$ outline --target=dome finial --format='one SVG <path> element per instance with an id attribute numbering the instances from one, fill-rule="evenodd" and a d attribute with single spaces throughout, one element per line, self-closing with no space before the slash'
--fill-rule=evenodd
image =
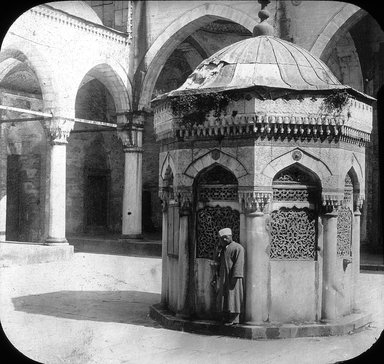
<path id="1" fill-rule="evenodd" d="M 267 21 L 270 15 L 270 13 L 265 9 L 267 5 L 272 1 L 268 0 L 258 0 L 258 1 L 261 5 L 261 9 L 258 14 L 258 15 L 260 19 L 260 23 L 255 26 L 253 30 L 253 35 L 254 37 L 262 35 L 272 35 L 274 34 L 274 30 L 273 28 Z"/>

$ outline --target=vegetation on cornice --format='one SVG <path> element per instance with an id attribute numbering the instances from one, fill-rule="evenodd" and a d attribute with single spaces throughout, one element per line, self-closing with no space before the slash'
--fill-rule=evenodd
<path id="1" fill-rule="evenodd" d="M 210 112 L 213 111 L 213 117 L 219 118 L 222 114 L 226 115 L 226 108 L 230 100 L 228 95 L 221 93 L 209 93 L 205 94 L 197 94 L 193 95 L 189 94 L 177 96 L 171 99 L 171 107 L 174 115 L 181 118 L 183 124 L 186 128 L 190 128 L 195 124 L 199 125 L 204 124 L 205 121 Z"/>
<path id="2" fill-rule="evenodd" d="M 321 107 L 323 112 L 330 114 L 340 114 L 348 103 L 351 98 L 354 98 L 345 90 L 335 90 L 323 100 L 322 105 Z"/>

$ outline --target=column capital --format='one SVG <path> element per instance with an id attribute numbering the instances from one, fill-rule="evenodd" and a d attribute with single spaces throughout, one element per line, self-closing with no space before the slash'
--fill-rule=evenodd
<path id="1" fill-rule="evenodd" d="M 127 111 L 117 113 L 117 133 L 123 145 L 123 149 L 125 153 L 142 153 L 142 135 L 144 127 L 145 114 L 141 113 L 135 113 Z"/>
<path id="2" fill-rule="evenodd" d="M 52 145 L 63 144 L 67 144 L 70 133 L 73 130 L 75 122 L 71 119 L 58 116 L 59 117 L 54 117 L 50 119 L 46 119 L 42 121 L 42 125 L 49 140 Z"/>
<path id="3" fill-rule="evenodd" d="M 322 204 L 322 209 L 324 214 L 336 214 L 338 213 L 338 209 L 343 205 L 344 201 L 344 192 L 330 192 L 324 191 L 321 196 Z"/>
<path id="4" fill-rule="evenodd" d="M 239 189 L 238 196 L 239 194 L 239 200 L 241 207 L 242 211 L 247 214 L 254 213 L 263 213 L 267 212 L 269 205 L 272 200 L 272 195 L 273 195 L 272 191 L 268 190 L 263 190 L 265 191 L 260 190 L 250 189 Z"/>
<path id="5" fill-rule="evenodd" d="M 161 201 L 163 214 L 164 213 L 167 212 L 167 211 L 170 201 L 172 201 L 174 198 L 173 188 L 171 188 L 167 186 L 164 187 L 162 187 L 159 189 L 159 193 L 158 195 Z"/>
<path id="6" fill-rule="evenodd" d="M 364 195 L 360 193 L 356 193 L 355 195 L 354 193 L 354 200 L 353 205 L 355 213 L 358 212 L 360 213 L 361 209 L 362 209 L 365 198 L 365 196 Z"/>
<path id="7" fill-rule="evenodd" d="M 176 189 L 176 195 L 180 205 L 180 215 L 182 216 L 186 216 L 191 214 L 192 204 L 192 188 L 188 187 L 184 187 L 180 188 L 180 187 Z"/>

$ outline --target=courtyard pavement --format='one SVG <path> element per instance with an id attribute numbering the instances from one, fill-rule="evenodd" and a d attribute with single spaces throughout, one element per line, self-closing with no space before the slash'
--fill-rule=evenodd
<path id="1" fill-rule="evenodd" d="M 135 364 L 178 363 L 219 364 L 254 363 L 333 363 L 356 357 L 374 344 L 384 328 L 384 272 L 367 272 L 360 275 L 360 291 L 359 300 L 361 307 L 374 313 L 374 322 L 368 327 L 346 336 L 322 337 L 254 341 L 220 336 L 201 335 L 164 329 L 149 317 L 149 306 L 160 301 L 161 275 L 161 258 L 140 257 L 76 252 L 71 261 L 65 261 L 0 268 L 0 316 L 2 328 L 13 345 L 26 356 L 40 363 L 130 363 Z"/>

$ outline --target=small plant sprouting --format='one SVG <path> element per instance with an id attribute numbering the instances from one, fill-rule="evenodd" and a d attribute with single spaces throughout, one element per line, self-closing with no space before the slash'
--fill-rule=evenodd
<path id="1" fill-rule="evenodd" d="M 347 92 L 346 90 L 334 90 L 333 92 L 324 99 L 322 104 L 322 108 L 326 113 L 333 114 L 333 113 L 340 114 L 348 103 L 348 102 L 351 97 Z"/>
<path id="2" fill-rule="evenodd" d="M 173 114 L 181 118 L 185 127 L 190 128 L 195 124 L 200 125 L 204 123 L 207 115 L 213 110 L 214 111 L 213 116 L 219 118 L 222 112 L 226 113 L 226 108 L 230 100 L 228 95 L 220 93 L 206 93 L 208 94 L 182 95 L 171 98 L 171 106 Z"/>

